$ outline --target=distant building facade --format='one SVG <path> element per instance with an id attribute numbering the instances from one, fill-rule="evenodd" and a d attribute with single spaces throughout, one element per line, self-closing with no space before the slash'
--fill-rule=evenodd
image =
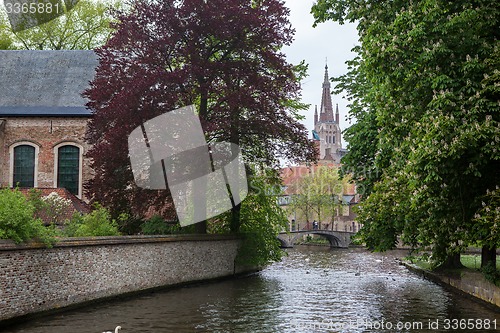
<path id="1" fill-rule="evenodd" d="M 305 195 L 300 192 L 300 182 L 303 177 L 313 174 L 321 168 L 341 168 L 341 158 L 348 152 L 342 146 L 339 110 L 337 104 L 334 113 L 331 95 L 331 87 L 328 74 L 328 66 L 325 66 L 324 80 L 322 86 L 321 104 L 319 110 L 315 106 L 313 138 L 316 144 L 318 155 L 318 165 L 303 165 L 285 167 L 281 171 L 281 178 L 283 182 L 283 193 L 278 200 L 279 205 L 287 211 L 290 231 L 299 230 L 310 230 L 314 228 L 342 231 L 357 232 L 361 226 L 355 219 L 356 215 L 353 209 L 359 200 L 354 183 L 343 189 L 341 201 L 343 206 L 335 214 L 327 217 L 323 216 L 321 220 L 314 213 L 308 218 L 290 206 L 295 196 Z M 316 227 L 312 224 L 316 222 Z"/>
<path id="2" fill-rule="evenodd" d="M 85 106 L 86 100 L 80 95 L 89 85 L 94 76 L 97 60 L 95 53 L 91 51 L 0 51 L 0 187 L 41 188 L 64 188 L 79 198 L 84 198 L 83 184 L 92 177 L 90 162 L 85 156 L 90 146 L 84 140 L 88 122 L 92 115 Z"/>
<path id="3" fill-rule="evenodd" d="M 283 182 L 283 193 L 278 199 L 278 204 L 287 212 L 289 223 L 289 231 L 302 230 L 310 230 L 314 229 L 313 222 L 317 222 L 317 228 L 330 230 L 341 231 L 355 232 L 359 231 L 361 225 L 355 220 L 356 214 L 353 209 L 359 201 L 359 196 L 356 192 L 356 188 L 354 184 L 349 184 L 343 188 L 342 195 L 340 196 L 341 206 L 336 210 L 334 214 L 322 214 L 321 220 L 312 208 L 307 217 L 302 209 L 293 208 L 293 204 L 294 197 L 302 195 L 308 195 L 305 193 L 301 193 L 301 180 L 305 177 L 321 171 L 321 168 L 339 168 L 340 166 L 336 164 L 326 164 L 324 163 L 316 165 L 307 165 L 291 166 L 281 169 L 281 178 Z"/>

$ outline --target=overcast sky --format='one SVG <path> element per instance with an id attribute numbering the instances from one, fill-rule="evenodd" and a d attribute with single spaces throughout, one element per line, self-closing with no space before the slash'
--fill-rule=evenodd
<path id="1" fill-rule="evenodd" d="M 359 42 L 355 24 L 348 24 L 340 25 L 333 22 L 321 23 L 316 28 L 312 27 L 314 20 L 310 10 L 314 2 L 313 0 L 285 0 L 286 5 L 291 9 L 290 20 L 295 30 L 295 42 L 284 50 L 290 63 L 297 64 L 304 59 L 309 65 L 308 77 L 302 82 L 303 92 L 303 101 L 311 105 L 309 110 L 305 112 L 306 118 L 304 122 L 309 132 L 313 129 L 314 104 L 320 106 L 325 64 L 327 58 L 329 77 L 342 75 L 347 72 L 347 65 L 344 63 L 355 55 L 350 50 Z M 339 103 L 340 119 L 340 125 L 342 130 L 349 126 L 345 119 L 347 112 L 347 100 L 337 95 L 332 95 L 332 101 L 335 109 L 335 103 Z M 346 144 L 342 142 L 344 149 Z"/>

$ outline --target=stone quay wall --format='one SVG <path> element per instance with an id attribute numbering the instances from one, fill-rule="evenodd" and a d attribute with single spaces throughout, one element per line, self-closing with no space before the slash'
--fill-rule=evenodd
<path id="1" fill-rule="evenodd" d="M 175 236 L 134 236 L 79 238 L 69 238 L 61 240 L 52 248 L 47 248 L 37 242 L 17 245 L 10 241 L 0 240 L 0 325 L 34 314 L 106 298 L 157 288 L 227 277 L 244 272 L 234 266 L 240 240 L 232 236 L 222 235 L 177 235 Z"/>
<path id="2" fill-rule="evenodd" d="M 485 279 L 480 272 L 470 271 L 463 271 L 458 274 L 451 275 L 447 274 L 441 274 L 423 269 L 407 262 L 402 263 L 410 270 L 436 283 L 472 297 L 489 305 L 497 307 L 497 311 L 500 307 L 500 288 Z"/>

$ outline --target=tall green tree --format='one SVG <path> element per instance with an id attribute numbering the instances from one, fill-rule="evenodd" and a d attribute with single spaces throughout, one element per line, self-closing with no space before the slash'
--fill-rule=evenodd
<path id="1" fill-rule="evenodd" d="M 415 247 L 432 246 L 434 257 L 438 263 L 456 264 L 461 249 L 469 244 L 479 244 L 491 253 L 499 244 L 489 242 L 491 230 L 482 227 L 483 236 L 471 232 L 479 227 L 473 217 L 482 207 L 481 198 L 500 183 L 500 153 L 497 147 L 500 139 L 499 70 L 498 64 L 500 3 L 485 0 L 471 1 L 426 0 L 422 1 L 384 1 L 318 0 L 312 10 L 317 23 L 328 20 L 357 22 L 361 44 L 355 50 L 359 56 L 352 61 L 349 73 L 341 78 L 338 87 L 346 90 L 352 100 L 353 109 L 350 114 L 359 120 L 355 128 L 348 130 L 350 152 L 343 161 L 349 170 L 377 170 L 374 175 L 353 174 L 354 179 L 368 189 L 360 206 L 359 221 L 365 225 L 361 231 L 364 240 L 372 249 L 383 250 L 393 247 L 398 236 Z"/>
<path id="2" fill-rule="evenodd" d="M 24 30 L 15 32 L 10 25 L 6 12 L 0 9 L 0 49 L 61 50 L 67 50 L 78 49 L 89 50 L 104 45 L 114 31 L 112 26 L 113 20 L 111 15 L 110 8 L 117 8 L 122 7 L 121 1 L 106 2 L 95 0 L 81 0 L 70 10 L 65 11 L 65 14 L 43 24 Z"/>
<path id="3" fill-rule="evenodd" d="M 294 194 L 289 208 L 295 212 L 299 212 L 299 217 L 304 217 L 307 222 L 314 218 L 320 222 L 325 221 L 333 223 L 335 216 L 342 212 L 342 197 L 348 185 L 348 177 L 340 178 L 338 167 L 324 166 L 311 166 L 311 172 L 298 179 L 297 183 L 292 185 Z"/>

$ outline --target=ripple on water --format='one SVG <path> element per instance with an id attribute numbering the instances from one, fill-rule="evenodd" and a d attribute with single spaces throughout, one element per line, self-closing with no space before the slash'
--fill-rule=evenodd
<path id="1" fill-rule="evenodd" d="M 378 332 L 417 332 L 413 330 L 384 330 L 362 326 L 356 327 L 346 326 L 342 329 L 319 329 L 318 324 L 345 325 L 361 320 L 367 323 L 384 322 L 421 322 L 427 324 L 429 320 L 449 318 L 483 318 L 496 319 L 500 326 L 500 315 L 462 297 L 449 292 L 440 287 L 409 272 L 394 259 L 403 253 L 376 254 L 357 249 L 343 250 L 331 250 L 316 247 L 291 250 L 282 262 L 273 264 L 258 274 L 248 278 L 212 283 L 153 293 L 128 299 L 109 302 L 36 320 L 8 329 L 4 333 L 60 333 L 64 332 L 81 333 L 101 332 L 122 325 L 122 333 L 157 332 L 277 333 L 341 332 L 345 333 Z M 430 332 L 424 329 L 418 332 Z"/>

